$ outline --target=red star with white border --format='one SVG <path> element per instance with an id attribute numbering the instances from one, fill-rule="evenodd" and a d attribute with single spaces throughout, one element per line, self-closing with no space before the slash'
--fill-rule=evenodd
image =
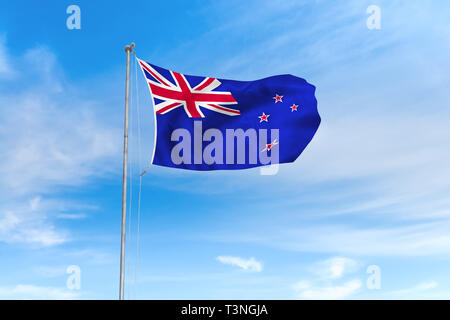
<path id="1" fill-rule="evenodd" d="M 260 117 L 260 123 L 264 121 L 268 122 L 268 117 L 271 115 L 267 115 L 263 112 L 262 116 L 258 116 L 259 119 Z"/>
<path id="2" fill-rule="evenodd" d="M 266 144 L 266 147 L 260 152 L 263 152 L 267 150 L 268 151 L 270 151 L 272 148 L 273 147 L 278 144 L 277 139 L 274 140 L 274 141 L 269 144 Z"/>
<path id="3" fill-rule="evenodd" d="M 299 105 L 292 104 L 294 105 L 290 106 L 291 110 L 291 112 L 295 111 L 299 111 L 297 110 L 298 106 Z"/>
<path id="4" fill-rule="evenodd" d="M 279 102 L 283 102 L 282 101 L 283 96 L 276 94 L 276 96 L 272 98 L 275 99 L 275 103 Z"/>

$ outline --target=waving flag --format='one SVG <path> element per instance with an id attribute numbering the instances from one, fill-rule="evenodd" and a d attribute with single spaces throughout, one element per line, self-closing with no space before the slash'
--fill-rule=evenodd
<path id="1" fill-rule="evenodd" d="M 138 59 L 139 63 L 147 81 L 154 104 L 155 116 L 155 141 L 152 164 L 163 166 L 194 170 L 222 170 L 243 169 L 273 164 L 293 162 L 301 154 L 313 137 L 320 124 L 320 117 L 317 110 L 317 102 L 314 95 L 315 87 L 303 79 L 290 75 L 278 75 L 254 81 L 238 81 L 186 75 L 158 67 L 142 60 Z"/>

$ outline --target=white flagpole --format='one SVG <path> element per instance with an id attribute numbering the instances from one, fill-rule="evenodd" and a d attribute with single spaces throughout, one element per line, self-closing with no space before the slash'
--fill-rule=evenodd
<path id="1" fill-rule="evenodd" d="M 126 211 L 127 189 L 127 169 L 128 147 L 128 127 L 129 93 L 129 85 L 130 63 L 130 53 L 133 51 L 134 43 L 130 45 L 125 46 L 125 51 L 127 55 L 126 72 L 125 104 L 124 131 L 124 141 L 123 164 L 123 177 L 122 200 L 122 210 L 121 233 L 121 240 L 120 263 L 120 272 L 119 295 L 119 301 L 124 299 L 125 258 L 125 247 L 126 225 Z"/>

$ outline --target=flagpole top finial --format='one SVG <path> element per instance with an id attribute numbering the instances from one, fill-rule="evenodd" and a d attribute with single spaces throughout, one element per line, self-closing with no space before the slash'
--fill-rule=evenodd
<path id="1" fill-rule="evenodd" d="M 133 42 L 129 45 L 125 46 L 125 52 L 132 52 L 134 47 L 135 47 L 135 43 Z"/>

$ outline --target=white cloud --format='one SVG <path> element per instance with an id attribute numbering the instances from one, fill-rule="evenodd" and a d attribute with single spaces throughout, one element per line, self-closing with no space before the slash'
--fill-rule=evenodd
<path id="1" fill-rule="evenodd" d="M 19 285 L 9 287 L 5 286 L 0 287 L 0 299 L 32 299 L 55 300 L 67 300 L 76 299 L 80 297 L 81 293 L 78 291 L 72 291 L 64 288 L 54 287 L 49 287 L 30 285 L 19 284 Z"/>
<path id="2" fill-rule="evenodd" d="M 37 210 L 40 202 L 41 201 L 41 197 L 37 196 L 30 200 L 30 209 L 33 211 Z"/>
<path id="3" fill-rule="evenodd" d="M 424 290 L 428 290 L 436 288 L 438 285 L 439 284 L 435 281 L 428 281 L 430 282 L 425 282 L 418 285 L 413 289 L 417 290 L 421 290 L 420 291 Z"/>
<path id="4" fill-rule="evenodd" d="M 224 264 L 228 264 L 234 266 L 236 266 L 246 271 L 255 272 L 261 272 L 263 268 L 262 263 L 256 260 L 252 257 L 249 259 L 244 259 L 239 257 L 229 256 L 218 256 L 216 259 L 222 263 Z"/>
<path id="5" fill-rule="evenodd" d="M 21 221 L 20 220 L 14 213 L 7 211 L 0 216 L 0 233 L 7 232 L 12 229 L 16 227 Z"/>
<path id="6" fill-rule="evenodd" d="M 25 209 L 17 207 L 15 212 L 11 211 L 0 211 L 0 241 L 8 243 L 15 243 L 28 244 L 40 246 L 51 246 L 61 244 L 69 240 L 64 231 L 57 231 L 44 215 Z"/>
<path id="7" fill-rule="evenodd" d="M 329 259 L 322 261 L 316 264 L 312 269 L 313 272 L 323 279 L 337 279 L 342 278 L 345 274 L 352 273 L 358 270 L 359 264 L 358 262 L 352 259 L 344 257 L 334 257 Z"/>
<path id="8" fill-rule="evenodd" d="M 415 286 L 409 288 L 397 290 L 385 293 L 388 295 L 394 298 L 408 299 L 412 299 L 418 295 L 425 293 L 438 287 L 438 283 L 435 281 L 428 281 L 426 282 L 422 282 Z"/>
<path id="9" fill-rule="evenodd" d="M 67 276 L 66 270 L 68 266 L 64 266 L 60 265 L 61 266 L 40 266 L 35 268 L 35 272 L 41 277 L 48 278 L 55 278 L 65 276 Z"/>
<path id="10" fill-rule="evenodd" d="M 83 219 L 87 217 L 87 215 L 82 213 L 61 213 L 56 215 L 56 218 L 60 219 L 75 220 Z"/>
<path id="11" fill-rule="evenodd" d="M 100 176 L 110 171 L 112 155 L 118 154 L 121 145 L 113 142 L 120 140 L 115 129 L 109 128 L 97 120 L 100 116 L 95 115 L 94 106 L 75 105 L 71 108 L 62 107 L 49 97 L 35 93 L 25 93 L 16 98 L 0 96 L 0 102 L 6 105 L 14 105 L 15 107 L 4 111 L 4 116 L 0 121 L 0 136 L 4 137 L 2 141 L 2 147 L 9 151 L 1 156 L 2 164 L 0 172 L 4 178 L 3 187 L 17 194 L 21 194 L 39 191 L 43 192 L 60 185 L 74 186 L 84 183 L 87 179 L 96 176 Z"/>
<path id="12" fill-rule="evenodd" d="M 82 249 L 67 251 L 62 252 L 62 254 L 66 255 L 71 258 L 82 259 L 90 264 L 97 265 L 114 265 L 116 261 L 114 256 L 111 253 L 96 249 L 92 248 Z"/>
<path id="13" fill-rule="evenodd" d="M 450 252 L 450 236 L 448 232 L 450 224 L 447 220 L 437 222 L 416 224 L 404 226 L 382 227 L 352 227 L 341 225 L 327 225 L 311 227 L 306 230 L 285 230 L 285 238 L 275 240 L 280 247 L 297 251 L 336 252 L 346 254 L 369 256 L 411 256 L 438 255 Z"/>
<path id="14" fill-rule="evenodd" d="M 47 217 L 38 210 L 38 206 L 41 201 L 41 197 L 36 197 L 31 199 L 27 205 L 16 203 L 9 206 L 14 208 L 0 207 L 0 241 L 8 243 L 14 243 L 31 244 L 39 246 L 50 246 L 60 244 L 67 241 L 67 237 L 64 232 L 56 231 L 53 225 L 49 223 Z"/>
<path id="15" fill-rule="evenodd" d="M 347 282 L 342 285 L 330 286 L 315 286 L 310 284 L 309 282 L 303 281 L 296 283 L 293 287 L 297 294 L 299 298 L 306 299 L 314 299 L 312 300 L 321 299 L 329 300 L 342 299 L 347 298 L 356 293 L 361 287 L 361 280 L 353 280 Z"/>
<path id="16" fill-rule="evenodd" d="M 294 284 L 293 288 L 299 298 L 304 299 L 341 299 L 349 297 L 358 291 L 362 287 L 362 283 L 359 279 L 348 280 L 340 284 L 335 284 L 336 280 L 341 279 L 346 275 L 354 273 L 358 271 L 360 264 L 358 261 L 344 257 L 333 257 L 331 258 L 314 263 L 309 269 L 314 276 L 312 281 L 299 281 Z"/>

